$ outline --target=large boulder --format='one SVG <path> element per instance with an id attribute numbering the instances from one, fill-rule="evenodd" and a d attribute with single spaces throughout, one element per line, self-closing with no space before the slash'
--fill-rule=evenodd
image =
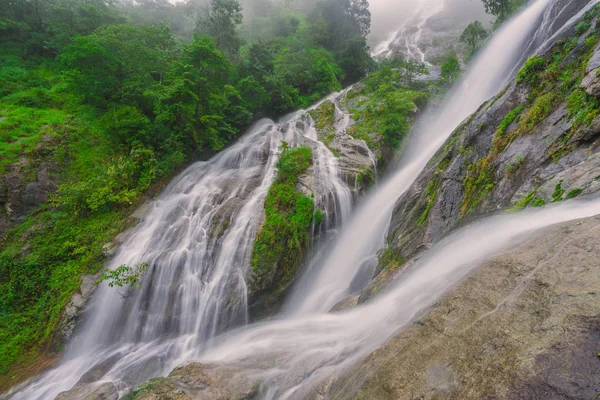
<path id="1" fill-rule="evenodd" d="M 256 398 L 259 388 L 259 383 L 241 375 L 239 370 L 234 367 L 221 367 L 214 365 L 194 363 L 175 369 L 167 378 L 156 378 L 143 385 L 125 398 L 129 400 L 156 400 L 161 399 L 184 400 L 248 400 Z"/>
<path id="2" fill-rule="evenodd" d="M 69 391 L 60 393 L 55 400 L 119 400 L 119 395 L 117 389 L 113 384 L 109 382 L 94 384 L 79 384 Z"/>

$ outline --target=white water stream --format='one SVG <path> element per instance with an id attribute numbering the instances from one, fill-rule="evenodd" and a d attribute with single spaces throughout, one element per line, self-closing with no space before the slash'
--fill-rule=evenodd
<path id="1" fill-rule="evenodd" d="M 83 325 L 71 344 L 59 366 L 45 374 L 12 397 L 16 400 L 51 399 L 61 392 L 70 389 L 93 366 L 123 394 L 152 377 L 168 373 L 174 359 L 202 347 L 207 340 L 224 331 L 248 323 L 248 292 L 246 283 L 255 236 L 262 222 L 264 200 L 274 179 L 282 140 L 293 146 L 305 145 L 313 149 L 312 181 L 315 207 L 324 210 L 324 219 L 317 229 L 326 236 L 350 216 L 353 200 L 351 188 L 345 183 L 338 167 L 338 159 L 317 137 L 314 121 L 302 109 L 276 123 L 267 119 L 258 122 L 239 141 L 210 160 L 194 164 L 176 178 L 152 204 L 143 220 L 120 247 L 109 267 L 114 268 L 124 264 L 134 266 L 144 262 L 151 266 L 143 280 L 141 289 L 133 288 L 123 293 L 104 284 L 99 287 Z M 345 133 L 350 120 L 341 115 L 335 129 Z M 328 99 L 335 100 L 339 94 L 332 94 Z"/>

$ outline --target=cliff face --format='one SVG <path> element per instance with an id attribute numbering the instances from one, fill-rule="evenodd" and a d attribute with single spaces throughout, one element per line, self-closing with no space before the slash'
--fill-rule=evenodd
<path id="1" fill-rule="evenodd" d="M 600 220 L 596 217 L 555 227 L 490 260 L 436 304 L 426 315 L 401 332 L 348 375 L 333 383 L 328 398 L 351 397 L 358 399 L 594 399 L 600 391 L 600 349 L 598 280 L 600 265 L 597 241 Z M 409 259 L 437 242 L 449 232 L 484 215 L 565 201 L 578 196 L 593 195 L 600 191 L 600 80 L 600 46 L 598 42 L 598 6 L 569 30 L 565 31 L 543 53 L 528 60 L 515 79 L 496 97 L 485 104 L 459 127 L 396 206 L 388 237 L 390 247 L 380 261 L 380 272 L 358 301 L 364 301 L 383 289 L 399 268 L 397 260 Z"/>
<path id="2" fill-rule="evenodd" d="M 8 166 L 4 174 L 0 173 L 0 240 L 4 237 L 5 232 L 17 223 L 21 222 L 26 215 L 48 201 L 48 196 L 55 192 L 58 187 L 59 166 L 53 159 L 52 155 L 56 139 L 48 135 L 43 137 L 37 147 L 26 156 L 22 155 L 17 163 Z"/>
<path id="3" fill-rule="evenodd" d="M 600 188 L 598 141 L 600 137 L 600 102 L 597 97 L 597 81 L 600 53 L 596 28 L 597 8 L 566 33 L 543 55 L 532 57 L 505 90 L 485 104 L 456 130 L 447 143 L 435 156 L 413 185 L 396 205 L 389 233 L 390 252 L 395 252 L 397 257 L 408 259 L 437 241 L 451 230 L 480 216 L 504 210 L 539 206 L 597 192 Z M 386 265 L 382 262 L 383 275 L 376 280 L 385 279 Z"/>

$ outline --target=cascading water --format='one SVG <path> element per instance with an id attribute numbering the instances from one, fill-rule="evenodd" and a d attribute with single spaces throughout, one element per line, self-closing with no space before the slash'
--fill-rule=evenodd
<path id="1" fill-rule="evenodd" d="M 351 211 L 351 191 L 340 178 L 336 159 L 324 145 L 317 141 L 313 124 L 297 113 L 279 125 L 267 120 L 260 122 L 239 142 L 210 161 L 192 166 L 173 182 L 152 208 L 151 213 L 123 245 L 112 265 L 148 263 L 153 267 L 141 291 L 121 297 L 105 287 L 100 287 L 86 323 L 60 365 L 14 395 L 14 399 L 52 398 L 61 391 L 70 389 L 91 366 L 101 369 L 100 381 L 113 382 L 122 393 L 151 377 L 168 373 L 176 365 L 194 358 L 216 362 L 233 362 L 279 355 L 281 362 L 275 370 L 262 371 L 264 398 L 303 398 L 312 385 L 352 365 L 374 349 L 448 288 L 452 281 L 467 273 L 474 263 L 486 255 L 507 245 L 515 235 L 533 231 L 554 223 L 600 213 L 599 203 L 570 204 L 536 213 L 493 220 L 494 230 L 484 223 L 478 229 L 487 234 L 458 233 L 424 258 L 411 274 L 396 285 L 387 295 L 347 313 L 333 315 L 326 312 L 350 292 L 356 275 L 375 258 L 376 251 L 382 247 L 395 201 L 405 192 L 432 156 L 461 121 L 501 88 L 520 59 L 524 43 L 537 32 L 546 39 L 551 32 L 546 24 L 542 33 L 535 28 L 552 16 L 544 11 L 552 0 L 537 0 L 496 35 L 436 116 L 430 116 L 418 128 L 396 173 L 367 202 L 344 231 L 332 251 L 309 268 L 288 303 L 288 314 L 278 320 L 242 329 L 215 342 L 205 343 L 217 333 L 246 320 L 246 293 L 245 278 L 253 240 L 260 223 L 262 203 L 274 176 L 280 140 L 309 145 L 314 149 L 315 196 L 317 207 L 332 211 L 326 220 L 331 228 Z M 473 240 L 482 240 L 481 248 L 467 254 L 463 248 L 466 240 L 473 249 Z M 343 114 L 338 129 L 346 129 Z"/>
<path id="2" fill-rule="evenodd" d="M 296 291 L 288 303 L 288 312 L 295 313 L 325 312 L 349 294 L 350 284 L 361 269 L 376 257 L 377 250 L 383 248 L 387 229 L 396 200 L 409 188 L 430 159 L 460 123 L 485 101 L 500 91 L 510 77 L 509 73 L 521 57 L 522 46 L 535 31 L 539 20 L 551 0 L 538 0 L 499 31 L 475 62 L 467 74 L 447 98 L 439 111 L 424 118 L 416 129 L 395 174 L 384 183 L 357 212 L 345 230 L 339 243 L 325 260 L 322 266 L 310 268 L 315 274 L 306 274 L 300 282 Z"/>
<path id="3" fill-rule="evenodd" d="M 547 20 L 553 14 L 544 12 L 552 0 L 538 0 L 504 27 L 488 45 L 459 86 L 450 96 L 437 116 L 428 118 L 416 131 L 414 139 L 407 150 L 397 172 L 381 187 L 357 213 L 328 257 L 319 265 L 310 268 L 288 303 L 288 313 L 280 320 L 255 325 L 227 335 L 208 352 L 195 355 L 201 362 L 232 364 L 250 369 L 249 375 L 262 379 L 261 397 L 267 399 L 305 399 L 316 385 L 333 375 L 342 373 L 379 347 L 394 333 L 435 301 L 487 256 L 509 245 L 517 238 L 551 225 L 600 213 L 600 201 L 572 203 L 539 211 L 493 218 L 459 231 L 424 254 L 408 274 L 392 285 L 388 293 L 350 311 L 337 314 L 327 313 L 333 305 L 350 293 L 352 282 L 363 266 L 383 244 L 385 234 L 396 199 L 406 191 L 429 160 L 458 124 L 481 104 L 501 89 L 510 77 L 510 73 L 522 57 L 522 46 L 541 28 L 550 41 Z M 267 364 L 277 358 L 277 365 L 257 371 L 256 365 Z M 593 0 L 580 12 L 579 16 L 599 1 Z M 189 354 L 179 361 L 190 360 L 194 355 Z M 565 26 L 573 25 L 574 17 Z"/>
<path id="4" fill-rule="evenodd" d="M 333 375 L 338 377 L 380 347 L 396 332 L 420 315 L 451 287 L 464 278 L 485 258 L 504 249 L 522 238 L 551 225 L 600 214 L 600 200 L 580 202 L 575 201 L 541 210 L 505 215 L 488 219 L 456 232 L 426 252 L 412 268 L 385 293 L 365 304 L 346 312 L 312 314 L 254 325 L 223 337 L 220 345 L 211 346 L 211 350 L 196 359 L 202 363 L 232 365 L 241 370 L 246 369 L 249 377 L 262 380 L 261 399 L 296 399 L 317 398 L 312 391 L 317 385 Z M 350 395 L 358 387 L 346 387 L 343 394 Z M 181 361 L 188 361 L 194 357 L 190 355 Z M 258 366 L 269 366 L 262 370 Z"/>
<path id="5" fill-rule="evenodd" d="M 392 54 L 394 48 L 397 48 L 406 58 L 416 60 L 422 62 L 426 62 L 426 53 L 421 49 L 420 42 L 424 26 L 430 18 L 440 12 L 444 9 L 444 2 L 437 0 L 420 0 L 419 7 L 414 15 L 404 23 L 398 31 L 390 35 L 388 39 L 376 47 L 373 52 L 373 56 L 380 58 L 387 57 Z"/>
<path id="6" fill-rule="evenodd" d="M 266 119 L 259 122 L 235 144 L 209 161 L 194 164 L 176 178 L 150 207 L 148 214 L 120 248 L 110 266 L 149 264 L 150 269 L 141 289 L 131 289 L 122 294 L 104 284 L 98 289 L 84 324 L 68 350 L 61 365 L 13 396 L 14 399 L 41 399 L 52 398 L 62 391 L 69 390 L 90 367 L 95 366 L 105 380 L 112 381 L 120 392 L 126 391 L 152 377 L 166 373 L 173 367 L 171 360 L 199 346 L 225 329 L 247 323 L 247 293 L 246 280 L 255 237 L 262 220 L 264 199 L 275 177 L 280 145 L 283 139 L 294 146 L 305 145 L 313 148 L 312 187 L 316 206 L 326 213 L 319 229 L 326 234 L 350 215 L 353 199 L 352 191 L 342 178 L 336 157 L 317 137 L 314 121 L 301 109 L 278 124 Z M 338 132 L 344 133 L 348 126 L 348 118 L 339 114 Z M 335 100 L 339 94 L 332 94 L 329 99 Z"/>

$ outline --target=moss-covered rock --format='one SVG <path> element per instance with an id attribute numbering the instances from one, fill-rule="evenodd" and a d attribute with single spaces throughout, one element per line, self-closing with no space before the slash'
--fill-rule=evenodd
<path id="1" fill-rule="evenodd" d="M 257 398 L 259 386 L 258 382 L 251 380 L 240 374 L 236 368 L 228 368 L 205 364 L 193 363 L 175 369 L 168 377 L 153 379 L 141 386 L 124 398 L 124 400 L 251 400 Z"/>
<path id="2" fill-rule="evenodd" d="M 567 31 L 542 53 L 529 60 L 513 82 L 495 98 L 484 105 L 461 125 L 399 201 L 395 210 L 388 240 L 394 248 L 409 258 L 439 240 L 449 231 L 482 215 L 515 208 L 538 207 L 556 201 L 593 193 L 600 190 L 595 177 L 599 175 L 596 165 L 598 151 L 597 142 L 600 137 L 600 101 L 580 88 L 583 78 L 600 66 L 600 37 L 595 30 L 600 8 L 596 7 L 584 18 L 590 22 L 587 31 L 573 29 Z M 557 184 L 562 181 L 560 196 L 554 196 Z"/>
<path id="3" fill-rule="evenodd" d="M 285 143 L 279 162 L 277 178 L 269 190 L 265 203 L 265 211 L 266 219 L 256 238 L 251 260 L 252 274 L 250 285 L 250 291 L 254 293 L 273 289 L 277 286 L 284 289 L 294 277 L 297 268 L 303 260 L 304 254 L 309 242 L 314 213 L 314 202 L 312 198 L 296 190 L 300 175 L 312 165 L 312 150 L 308 147 L 288 148 Z"/>

